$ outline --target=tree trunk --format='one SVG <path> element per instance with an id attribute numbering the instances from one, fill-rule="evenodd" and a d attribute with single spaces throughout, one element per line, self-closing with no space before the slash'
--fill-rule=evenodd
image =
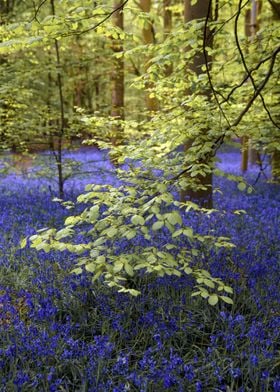
<path id="1" fill-rule="evenodd" d="M 249 151 L 248 144 L 249 146 L 249 141 L 248 137 L 244 136 L 243 136 L 241 140 L 242 148 L 241 153 L 241 170 L 243 174 L 247 172 L 248 168 L 248 161 Z"/>
<path id="2" fill-rule="evenodd" d="M 169 8 L 171 5 L 171 0 L 163 0 L 163 19 L 164 35 L 167 36 L 171 32 L 172 28 L 172 12 Z"/>
<path id="3" fill-rule="evenodd" d="M 153 88 L 153 83 L 150 81 L 148 81 L 145 86 L 146 92 L 145 96 L 146 106 L 149 112 L 153 112 L 158 110 L 158 103 L 156 98 L 155 97 L 151 95 L 151 91 Z M 152 20 L 151 21 L 151 17 L 148 22 L 146 22 L 142 30 L 143 40 L 146 45 L 154 44 L 155 42 L 155 33 Z M 151 0 L 140 0 L 139 5 L 142 11 L 148 14 L 150 13 L 151 9 Z M 149 67 L 149 63 L 150 57 L 146 58 L 145 68 L 145 72 L 147 72 Z"/>
<path id="4" fill-rule="evenodd" d="M 171 5 L 171 0 L 163 0 L 163 25 L 164 35 L 164 39 L 171 33 L 172 29 L 172 12 L 168 7 L 172 6 Z M 171 64 L 167 66 L 166 67 L 165 73 L 167 77 L 168 76 L 172 73 L 173 69 L 172 64 Z"/>
<path id="5" fill-rule="evenodd" d="M 120 145 L 123 140 L 123 125 L 122 121 L 124 120 L 124 62 L 123 57 L 113 57 L 113 68 L 111 76 L 112 87 L 111 94 L 111 116 L 115 119 L 115 123 L 112 127 L 112 134 L 111 141 L 114 146 Z M 114 26 L 122 30 L 124 29 L 123 10 L 120 8 L 122 3 L 120 0 L 115 0 L 114 7 L 115 11 L 113 15 L 112 21 Z M 115 55 L 116 54 L 123 52 L 123 43 L 121 39 L 117 38 L 112 38 L 112 49 Z M 118 157 L 116 151 L 112 150 L 110 157 L 111 161 L 114 165 L 118 165 Z"/>
<path id="6" fill-rule="evenodd" d="M 122 122 L 124 119 L 124 62 L 123 57 L 113 57 L 113 70 L 111 76 L 112 83 L 111 108 L 111 115 L 116 121 L 112 128 L 112 136 L 111 140 L 112 144 L 116 146 L 121 144 L 123 139 L 123 126 Z M 118 8 L 123 4 L 120 0 L 116 0 L 114 4 L 114 9 L 118 11 L 116 11 L 113 16 L 113 22 L 114 26 L 119 28 L 119 29 L 123 30 L 124 26 L 123 15 L 123 10 Z M 123 43 L 121 39 L 114 38 L 112 41 L 112 49 L 115 54 L 123 52 Z M 114 164 L 118 163 L 117 162 L 116 158 L 112 155 L 111 159 Z"/>
<path id="7" fill-rule="evenodd" d="M 204 187 L 206 189 L 196 189 L 196 186 L 192 189 L 182 189 L 180 197 L 181 201 L 190 200 L 194 201 L 202 207 L 211 209 L 213 205 L 212 188 L 212 170 L 204 176 L 200 175 L 196 175 L 195 179 L 199 185 Z M 205 18 L 207 17 L 209 7 L 210 3 L 210 0 L 198 0 L 195 5 L 191 5 L 191 0 L 185 0 L 184 15 L 184 19 L 185 23 L 195 20 Z M 191 70 L 198 75 L 202 73 L 202 66 L 205 65 L 205 59 L 202 46 L 201 48 L 196 54 L 190 64 L 187 64 L 187 68 Z M 188 153 L 188 149 L 191 147 L 194 140 L 188 140 L 185 145 L 186 156 Z M 210 36 L 208 38 L 207 47 L 212 46 L 212 40 Z M 204 94 L 205 96 L 210 97 L 210 91 L 205 91 Z M 209 55 L 207 59 L 209 66 L 211 60 Z M 201 163 L 208 164 L 207 159 Z M 207 133 L 209 129 L 204 129 L 203 132 Z M 188 90 L 185 94 L 189 94 Z"/>
<path id="8" fill-rule="evenodd" d="M 280 183 L 280 151 L 276 149 L 272 152 L 271 159 L 271 172 L 273 181 Z M 280 3 L 276 1 L 269 0 L 269 2 L 271 6 L 273 14 L 275 20 L 280 21 Z M 278 121 L 280 116 L 277 116 Z"/>
<path id="9" fill-rule="evenodd" d="M 262 2 L 259 0 L 251 0 L 250 21 L 250 40 L 253 44 L 256 41 L 257 37 L 257 33 L 259 30 L 260 26 L 259 19 L 261 10 Z M 255 166 L 258 162 L 258 152 L 249 142 L 249 162 Z"/>
<path id="10" fill-rule="evenodd" d="M 261 6 L 262 4 L 260 0 L 251 0 L 251 9 L 246 11 L 245 18 L 245 34 L 250 44 L 254 43 L 256 39 L 256 35 L 260 27 L 259 22 L 259 18 L 261 10 Z M 250 140 L 246 137 L 242 137 L 242 145 L 241 154 L 242 152 L 241 169 L 244 174 L 248 169 L 248 161 L 252 164 L 257 164 L 258 158 L 258 153 L 256 149 L 252 147 Z"/>
<path id="11" fill-rule="evenodd" d="M 280 183 L 280 152 L 279 150 L 275 150 L 272 155 L 272 167 L 271 169 L 272 173 L 272 177 L 273 181 Z"/>
<path id="12" fill-rule="evenodd" d="M 59 45 L 57 39 L 54 39 L 55 52 L 56 56 L 57 76 L 56 74 L 57 80 L 57 86 L 59 99 L 60 111 L 60 120 L 58 121 L 57 138 L 57 143 L 56 152 L 54 149 L 54 154 L 56 161 L 57 170 L 58 176 L 58 182 L 59 196 L 62 200 L 64 197 L 64 184 L 63 167 L 63 163 L 62 148 L 65 128 L 66 126 L 64 106 L 64 101 L 62 80 L 61 69 L 60 52 Z M 54 0 L 50 0 L 52 15 L 55 15 L 55 11 Z"/>

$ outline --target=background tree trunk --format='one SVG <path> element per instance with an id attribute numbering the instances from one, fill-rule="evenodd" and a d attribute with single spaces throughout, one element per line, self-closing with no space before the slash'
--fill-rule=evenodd
<path id="1" fill-rule="evenodd" d="M 172 6 L 171 5 L 171 0 L 163 0 L 163 25 L 164 35 L 164 39 L 171 33 L 172 29 L 172 12 L 168 7 Z M 172 72 L 173 68 L 171 63 L 170 65 L 166 66 L 166 76 L 169 76 Z"/>
<path id="2" fill-rule="evenodd" d="M 255 43 L 257 33 L 260 27 L 259 18 L 261 10 L 261 5 L 262 5 L 261 1 L 255 0 L 251 0 L 251 8 L 246 12 L 245 17 L 245 34 L 248 39 L 249 45 Z M 242 147 L 241 150 L 242 155 L 241 164 L 241 170 L 244 174 L 248 169 L 248 163 L 256 164 L 258 160 L 258 153 L 256 149 L 251 145 L 251 142 L 247 136 L 243 136 L 241 140 Z"/>
<path id="3" fill-rule="evenodd" d="M 213 204 L 212 191 L 212 171 L 204 176 L 198 174 L 195 178 L 199 184 L 206 188 L 204 189 L 190 189 L 182 190 L 180 195 L 182 202 L 189 199 L 197 203 L 202 207 L 207 208 L 212 208 Z M 185 23 L 199 19 L 205 18 L 207 17 L 210 0 L 198 0 L 195 5 L 191 5 L 191 0 L 185 0 L 184 15 L 184 19 Z M 205 65 L 205 59 L 202 46 L 194 57 L 191 63 L 187 64 L 187 69 L 189 69 L 197 75 L 202 74 L 202 66 Z M 188 140 L 185 145 L 186 154 L 188 154 L 188 149 L 191 147 L 194 140 Z M 208 47 L 212 45 L 212 39 L 209 39 L 207 43 Z M 205 91 L 204 94 L 208 97 L 210 97 L 210 91 Z M 208 129 L 203 130 L 203 132 L 207 133 Z M 208 63 L 212 60 L 208 57 Z M 206 161 L 201 163 L 209 163 Z M 189 94 L 188 90 L 186 93 Z"/>
<path id="4" fill-rule="evenodd" d="M 147 20 L 142 30 L 142 32 L 144 44 L 148 45 L 156 43 L 155 42 L 155 33 L 153 23 L 151 18 L 150 17 L 148 22 Z M 150 90 L 154 89 L 153 88 L 153 84 L 150 80 L 146 84 L 146 92 L 145 96 L 146 106 L 149 112 L 153 112 L 158 110 L 158 103 L 156 98 L 152 96 Z M 146 13 L 150 15 L 151 7 L 151 0 L 140 0 L 139 5 L 141 10 Z M 144 60 L 146 60 L 145 65 L 145 72 L 147 72 L 149 67 L 149 63 L 150 57 L 148 57 Z"/>
<path id="5" fill-rule="evenodd" d="M 122 134 L 123 127 L 120 121 L 124 120 L 124 62 L 123 57 L 114 58 L 113 59 L 112 84 L 112 91 L 111 102 L 112 106 L 111 111 L 111 116 L 117 119 L 115 120 L 120 120 L 119 124 L 114 125 L 113 130 L 112 144 L 116 145 L 120 144 L 123 137 Z M 122 9 L 118 9 L 113 15 L 113 25 L 123 30 L 124 27 L 123 13 Z M 118 53 L 123 52 L 123 42 L 119 39 L 112 39 L 112 48 L 114 53 Z M 118 0 L 114 3 L 114 8 L 117 9 L 121 6 L 122 2 Z"/>
<path id="6" fill-rule="evenodd" d="M 64 101 L 63 90 L 61 69 L 60 52 L 58 41 L 57 39 L 54 39 L 55 52 L 56 56 L 57 76 L 56 74 L 57 80 L 57 85 L 59 101 L 60 111 L 60 119 L 58 120 L 57 139 L 57 143 L 56 150 L 54 150 L 54 154 L 56 162 L 57 169 L 58 175 L 58 182 L 59 196 L 62 200 L 64 197 L 64 187 L 63 164 L 63 156 L 62 152 L 64 133 L 66 125 L 65 114 Z M 55 15 L 55 9 L 54 0 L 50 0 L 52 15 Z"/>
<path id="7" fill-rule="evenodd" d="M 271 159 L 271 167 L 272 179 L 275 181 L 280 182 L 280 151 L 276 149 L 272 152 Z M 279 1 L 273 1 L 269 0 L 273 13 L 274 19 L 278 21 L 280 21 L 280 5 Z M 280 116 L 278 114 L 277 119 L 279 122 Z M 277 93 L 279 94 L 278 90 Z"/>

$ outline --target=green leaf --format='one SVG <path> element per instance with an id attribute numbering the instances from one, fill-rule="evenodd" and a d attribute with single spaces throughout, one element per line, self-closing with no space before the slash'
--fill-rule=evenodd
<path id="1" fill-rule="evenodd" d="M 40 245 L 42 242 L 42 238 L 36 235 L 35 235 L 31 237 L 30 238 L 31 242 L 32 241 L 31 247 L 33 248 L 37 248 L 39 244 Z"/>
<path id="2" fill-rule="evenodd" d="M 96 239 L 93 244 L 95 245 L 93 246 L 99 246 L 106 242 L 106 238 L 102 237 L 99 237 L 98 239 L 97 237 L 97 241 Z"/>
<path id="3" fill-rule="evenodd" d="M 173 225 L 180 224 L 178 225 L 182 225 L 182 219 L 180 215 L 177 211 L 174 211 L 171 213 L 166 214 L 166 217 L 169 223 Z"/>
<path id="4" fill-rule="evenodd" d="M 129 240 L 135 237 L 137 233 L 135 230 L 128 230 L 130 231 L 125 232 L 125 237 Z"/>
<path id="5" fill-rule="evenodd" d="M 96 205 L 92 207 L 91 207 L 89 211 L 88 216 L 89 219 L 92 223 L 95 222 L 99 215 L 99 207 L 100 206 Z"/>
<path id="6" fill-rule="evenodd" d="M 192 268 L 188 267 L 185 267 L 184 270 L 185 273 L 189 275 L 190 274 L 193 272 Z"/>
<path id="7" fill-rule="evenodd" d="M 137 296 L 141 294 L 140 291 L 133 289 L 127 289 L 127 292 L 131 294 L 133 296 Z"/>
<path id="8" fill-rule="evenodd" d="M 226 293 L 232 294 L 233 293 L 233 289 L 232 288 L 228 286 L 224 286 L 223 288 L 225 292 L 228 292 Z"/>
<path id="9" fill-rule="evenodd" d="M 79 267 L 74 269 L 70 272 L 77 275 L 81 274 L 83 270 L 81 270 L 83 269 Z"/>
<path id="10" fill-rule="evenodd" d="M 118 261 L 114 264 L 113 269 L 114 273 L 116 273 L 120 272 L 123 268 L 124 264 L 123 261 Z"/>
<path id="11" fill-rule="evenodd" d="M 96 258 L 96 263 L 99 264 L 105 264 L 106 260 L 105 256 L 101 255 Z"/>
<path id="12" fill-rule="evenodd" d="M 145 224 L 145 220 L 142 216 L 138 215 L 134 215 L 133 217 L 132 215 L 131 222 L 135 225 L 143 225 Z"/>
<path id="13" fill-rule="evenodd" d="M 175 249 L 177 247 L 175 245 L 171 244 L 166 244 L 165 247 L 167 250 Z"/>
<path id="14" fill-rule="evenodd" d="M 247 193 L 250 194 L 253 192 L 253 188 L 249 186 L 247 190 Z"/>
<path id="15" fill-rule="evenodd" d="M 233 304 L 233 300 L 230 298 L 226 296 L 220 296 L 220 299 L 224 301 L 225 303 L 233 305 L 231 304 Z"/>
<path id="16" fill-rule="evenodd" d="M 125 263 L 124 267 L 125 271 L 130 277 L 134 276 L 134 271 L 132 267 L 129 263 Z"/>
<path id="17" fill-rule="evenodd" d="M 86 265 L 85 268 L 87 271 L 92 273 L 94 272 L 96 268 L 96 264 L 94 263 L 90 263 Z"/>
<path id="18" fill-rule="evenodd" d="M 193 248 L 192 247 L 191 252 L 193 256 L 198 256 L 199 255 L 199 251 L 197 249 Z"/>
<path id="19" fill-rule="evenodd" d="M 173 239 L 174 238 L 175 238 L 179 236 L 183 233 L 183 230 L 181 229 L 177 230 L 172 234 Z"/>
<path id="20" fill-rule="evenodd" d="M 241 181 L 238 185 L 238 189 L 241 191 L 244 191 L 246 188 L 246 183 L 242 182 Z"/>
<path id="21" fill-rule="evenodd" d="M 211 288 L 215 288 L 215 284 L 213 283 L 214 282 L 208 279 L 204 279 L 203 282 L 205 285 Z"/>
<path id="22" fill-rule="evenodd" d="M 209 297 L 209 293 L 206 291 L 201 291 L 200 293 L 201 297 L 203 297 L 205 299 Z"/>
<path id="23" fill-rule="evenodd" d="M 196 291 L 197 292 L 193 292 L 191 295 L 191 297 L 193 297 L 201 295 L 201 291 Z"/>
<path id="24" fill-rule="evenodd" d="M 208 303 L 212 306 L 216 305 L 218 303 L 219 297 L 215 294 L 211 295 L 210 295 L 208 299 Z"/>
<path id="25" fill-rule="evenodd" d="M 147 257 L 147 261 L 150 263 L 153 263 L 157 261 L 157 259 L 154 254 L 152 254 Z"/>
<path id="26" fill-rule="evenodd" d="M 26 247 L 27 243 L 27 238 L 23 238 L 25 239 L 21 240 L 20 244 L 20 248 L 22 249 Z"/>
<path id="27" fill-rule="evenodd" d="M 157 186 L 158 191 L 161 193 L 163 193 L 167 191 L 167 186 L 165 184 L 161 183 L 160 182 Z"/>
<path id="28" fill-rule="evenodd" d="M 109 228 L 111 229 L 106 230 L 106 233 L 109 238 L 112 238 L 117 234 L 118 230 L 114 227 Z"/>
<path id="29" fill-rule="evenodd" d="M 164 223 L 163 221 L 159 221 L 155 222 L 152 226 L 152 230 L 155 231 L 161 229 L 163 227 Z"/>
<path id="30" fill-rule="evenodd" d="M 184 227 L 183 234 L 190 238 L 193 238 L 193 229 L 189 227 L 185 228 Z"/>

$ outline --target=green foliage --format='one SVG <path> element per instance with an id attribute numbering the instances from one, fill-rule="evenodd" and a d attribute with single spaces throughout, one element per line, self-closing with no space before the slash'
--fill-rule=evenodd
<path id="1" fill-rule="evenodd" d="M 143 272 L 157 276 L 171 275 L 180 276 L 183 272 L 196 278 L 198 292 L 194 293 L 208 299 L 212 306 L 220 299 L 229 303 L 231 299 L 222 294 L 231 293 L 230 289 L 219 279 L 212 277 L 207 271 L 191 266 L 193 255 L 199 256 L 199 244 L 203 243 L 215 247 L 230 247 L 234 246 L 224 237 L 202 236 L 193 232 L 192 228 L 185 225 L 183 219 L 185 209 L 189 210 L 193 203 L 182 204 L 175 201 L 170 193 L 162 183 L 160 189 L 166 189 L 162 194 L 153 186 L 147 186 L 144 190 L 138 186 L 123 185 L 117 188 L 110 185 L 88 185 L 85 193 L 77 197 L 77 204 L 85 206 L 80 213 L 67 217 L 62 230 L 45 229 L 36 235 L 30 237 L 31 247 L 48 252 L 52 250 L 62 251 L 67 250 L 80 256 L 76 267 L 72 272 L 79 275 L 84 269 L 93 275 L 92 280 L 102 279 L 109 287 L 115 288 L 119 291 L 136 295 L 140 294 L 140 288 L 130 287 L 135 278 Z M 149 245 L 143 246 L 135 245 L 140 239 L 154 242 L 154 246 Z M 158 245 L 157 234 L 158 230 L 166 233 Z M 84 241 L 77 243 L 73 240 L 79 233 L 83 235 Z M 128 240 L 131 245 L 124 248 L 120 245 L 123 239 Z M 23 240 L 22 247 L 27 244 Z M 214 304 L 213 298 L 218 299 Z"/>

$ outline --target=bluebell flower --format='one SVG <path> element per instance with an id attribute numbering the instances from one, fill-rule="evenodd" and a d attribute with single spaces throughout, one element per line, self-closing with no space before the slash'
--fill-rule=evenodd
<path id="1" fill-rule="evenodd" d="M 192 381 L 193 380 L 195 376 L 194 371 L 194 367 L 191 365 L 184 365 L 184 374 L 186 378 L 188 381 Z"/>
<path id="2" fill-rule="evenodd" d="M 280 379 L 278 376 L 277 378 L 273 383 L 273 392 L 280 392 Z"/>
<path id="3" fill-rule="evenodd" d="M 240 377 L 242 373 L 241 369 L 239 368 L 230 367 L 229 372 L 232 376 L 235 379 Z"/>
<path id="4" fill-rule="evenodd" d="M 196 387 L 195 391 L 198 392 L 203 392 L 203 385 L 201 381 L 197 381 L 195 384 L 195 389 Z"/>
<path id="5" fill-rule="evenodd" d="M 259 361 L 257 356 L 253 354 L 251 355 L 250 356 L 250 362 L 253 367 L 259 366 L 258 365 Z"/>

